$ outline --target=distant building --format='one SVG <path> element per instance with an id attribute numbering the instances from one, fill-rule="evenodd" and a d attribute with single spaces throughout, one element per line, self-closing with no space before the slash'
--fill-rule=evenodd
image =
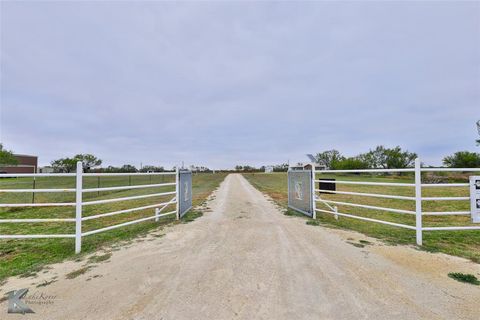
<path id="1" fill-rule="evenodd" d="M 11 174 L 18 173 L 36 173 L 38 168 L 38 158 L 37 156 L 17 154 L 14 154 L 14 157 L 17 159 L 18 163 L 17 165 L 11 165 L 1 166 L 0 164 L 0 173 L 13 173 Z"/>
<path id="2" fill-rule="evenodd" d="M 195 172 L 207 172 L 211 170 L 207 167 L 201 166 L 197 166 L 191 165 L 190 167 L 190 171 Z"/>
<path id="3" fill-rule="evenodd" d="M 291 166 L 290 165 L 289 170 L 311 170 L 312 168 L 312 164 L 310 163 L 298 163 L 297 165 Z M 315 170 L 326 170 L 326 167 L 323 165 L 316 164 L 315 166 Z"/>
<path id="4" fill-rule="evenodd" d="M 265 173 L 273 173 L 274 171 L 274 167 L 272 166 L 265 166 Z"/>
<path id="5" fill-rule="evenodd" d="M 54 173 L 54 168 L 50 166 L 43 166 L 45 167 L 40 167 L 38 172 L 41 173 Z"/>

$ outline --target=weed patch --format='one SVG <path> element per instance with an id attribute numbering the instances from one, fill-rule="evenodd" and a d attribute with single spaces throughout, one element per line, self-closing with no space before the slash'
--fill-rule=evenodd
<path id="1" fill-rule="evenodd" d="M 45 281 L 41 283 L 36 286 L 37 288 L 41 287 L 45 287 L 57 281 L 58 280 L 51 279 L 53 280 L 47 281 Z"/>
<path id="2" fill-rule="evenodd" d="M 284 215 L 289 216 L 293 216 L 305 218 L 306 217 L 305 215 L 294 210 L 290 208 L 287 208 L 285 212 L 284 211 Z"/>
<path id="3" fill-rule="evenodd" d="M 88 260 L 89 263 L 98 263 L 106 261 L 110 258 L 112 254 L 111 253 L 107 253 L 103 255 L 97 255 L 91 256 Z"/>
<path id="4" fill-rule="evenodd" d="M 81 275 L 86 273 L 86 272 L 92 268 L 91 266 L 86 266 L 74 271 L 69 273 L 66 275 L 66 279 L 73 279 Z"/>
<path id="5" fill-rule="evenodd" d="M 450 273 L 447 275 L 451 278 L 456 280 L 460 282 L 467 283 L 475 285 L 480 285 L 480 281 L 477 278 L 477 277 L 471 274 L 466 274 L 454 272 L 455 273 Z"/>
<path id="6" fill-rule="evenodd" d="M 366 245 L 371 245 L 372 243 L 370 241 L 364 240 L 359 240 L 360 243 Z"/>
<path id="7" fill-rule="evenodd" d="M 202 216 L 203 216 L 203 213 L 198 211 L 190 211 L 182 217 L 181 222 L 182 223 L 189 223 L 193 221 Z"/>
<path id="8" fill-rule="evenodd" d="M 364 248 L 365 246 L 364 244 L 358 243 L 348 241 L 346 242 L 356 247 L 360 248 Z"/>

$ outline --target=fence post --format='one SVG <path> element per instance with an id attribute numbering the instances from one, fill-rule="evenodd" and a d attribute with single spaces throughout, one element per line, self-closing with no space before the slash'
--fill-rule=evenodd
<path id="1" fill-rule="evenodd" d="M 417 245 L 422 246 L 422 198 L 421 175 L 421 166 L 420 159 L 416 157 L 415 162 L 415 200 L 416 210 L 415 208 L 416 216 L 416 241 Z"/>
<path id="2" fill-rule="evenodd" d="M 36 179 L 34 175 L 33 180 L 33 186 L 32 186 L 35 191 L 36 188 Z M 35 203 L 35 192 L 32 192 L 32 203 Z"/>
<path id="3" fill-rule="evenodd" d="M 289 210 L 290 206 L 290 176 L 289 178 L 290 172 L 290 168 L 288 168 L 287 175 L 287 211 Z"/>
<path id="4" fill-rule="evenodd" d="M 312 173 L 311 186 L 312 208 L 312 218 L 315 219 L 316 219 L 316 199 L 315 194 L 316 196 L 315 187 L 315 180 L 316 172 L 315 163 L 312 163 Z"/>
<path id="5" fill-rule="evenodd" d="M 76 207 L 75 205 L 76 210 L 75 227 L 75 252 L 76 254 L 80 253 L 81 249 L 82 233 L 82 192 L 83 184 L 82 180 L 83 176 L 83 166 L 81 161 L 78 161 L 76 168 Z"/>
<path id="6" fill-rule="evenodd" d="M 160 210 L 159 208 L 155 208 L 155 222 L 158 222 L 159 220 L 159 214 Z"/>
<path id="7" fill-rule="evenodd" d="M 335 213 L 338 213 L 338 207 L 336 206 L 334 206 L 334 213 L 335 211 L 334 217 L 337 221 L 338 219 L 338 215 Z"/>
<path id="8" fill-rule="evenodd" d="M 176 219 L 179 220 L 180 218 L 180 199 L 179 194 L 180 196 L 179 181 L 180 180 L 179 178 L 180 172 L 178 167 L 177 165 L 176 172 L 176 210 Z"/>

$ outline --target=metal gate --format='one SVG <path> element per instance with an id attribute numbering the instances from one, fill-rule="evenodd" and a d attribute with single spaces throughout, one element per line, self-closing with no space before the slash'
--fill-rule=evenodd
<path id="1" fill-rule="evenodd" d="M 288 173 L 288 207 L 300 212 L 308 216 L 313 217 L 313 205 L 312 178 L 312 172 L 309 170 L 289 170 Z"/>
<path id="2" fill-rule="evenodd" d="M 180 170 L 178 174 L 178 208 L 179 218 L 182 218 L 192 207 L 192 171 Z"/>

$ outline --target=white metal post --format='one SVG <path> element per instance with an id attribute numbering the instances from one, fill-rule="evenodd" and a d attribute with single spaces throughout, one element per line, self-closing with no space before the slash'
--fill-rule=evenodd
<path id="1" fill-rule="evenodd" d="M 176 172 L 176 219 L 179 220 L 180 218 L 180 197 L 179 180 L 180 180 L 179 177 L 180 172 L 178 167 L 177 165 Z"/>
<path id="2" fill-rule="evenodd" d="M 415 201 L 416 207 L 415 211 L 416 215 L 416 241 L 417 245 L 422 246 L 422 198 L 421 175 L 421 165 L 420 160 L 418 157 L 415 161 Z"/>
<path id="3" fill-rule="evenodd" d="M 334 206 L 334 213 L 335 211 L 334 217 L 337 221 L 338 219 L 338 215 L 335 213 L 338 213 L 338 207 L 336 206 Z"/>
<path id="4" fill-rule="evenodd" d="M 78 161 L 76 168 L 76 207 L 75 205 L 76 210 L 75 229 L 75 252 L 76 254 L 80 253 L 81 249 L 82 233 L 82 203 L 83 173 L 83 166 L 81 161 Z"/>
<path id="5" fill-rule="evenodd" d="M 158 222 L 159 220 L 159 214 L 160 210 L 159 208 L 155 208 L 155 222 Z"/>
<path id="6" fill-rule="evenodd" d="M 287 211 L 290 206 L 290 177 L 289 179 L 290 168 L 288 168 L 287 175 Z"/>
<path id="7" fill-rule="evenodd" d="M 312 208 L 312 218 L 315 219 L 316 219 L 316 202 L 315 179 L 316 173 L 315 168 L 315 163 L 312 163 L 312 173 L 311 186 Z"/>

